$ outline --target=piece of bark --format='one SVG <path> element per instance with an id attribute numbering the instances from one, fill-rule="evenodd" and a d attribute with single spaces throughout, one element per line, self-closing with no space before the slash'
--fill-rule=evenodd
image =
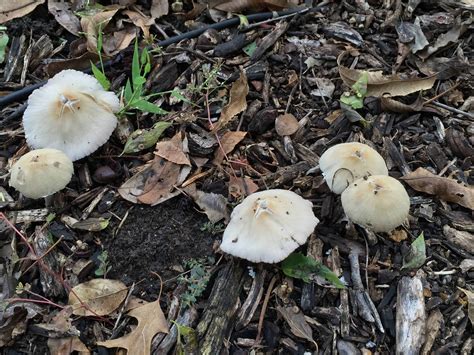
<path id="1" fill-rule="evenodd" d="M 258 306 L 263 295 L 264 287 L 264 283 L 267 272 L 259 264 L 259 269 L 257 270 L 254 278 L 249 292 L 247 298 L 243 304 L 238 314 L 235 329 L 238 330 L 245 328 L 250 322 Z"/>
<path id="2" fill-rule="evenodd" d="M 199 323 L 196 329 L 198 334 L 200 354 L 219 354 L 224 342 L 233 328 L 239 300 L 239 294 L 241 290 L 245 271 L 244 267 L 238 263 L 231 261 L 218 274 L 206 307 Z"/>
<path id="3" fill-rule="evenodd" d="M 397 297 L 396 330 L 396 354 L 405 355 L 412 355 L 419 354 L 421 348 L 425 340 L 426 319 L 425 302 L 424 303 L 423 288 L 421 278 L 418 276 L 411 277 L 405 276 L 398 282 Z"/>
<path id="4" fill-rule="evenodd" d="M 169 333 L 165 337 L 153 353 L 155 355 L 164 354 L 168 354 L 173 347 L 176 343 L 178 335 L 178 329 L 175 323 L 170 329 Z M 176 323 L 182 326 L 193 328 L 195 325 L 198 318 L 198 311 L 193 307 L 188 309 L 181 315 L 176 319 Z M 195 352 L 187 352 L 188 355 L 193 355 L 198 353 L 197 351 Z"/>
<path id="5" fill-rule="evenodd" d="M 49 297 L 60 297 L 65 296 L 65 290 L 59 279 L 60 271 L 59 253 L 56 249 L 49 250 L 53 244 L 44 232 L 42 227 L 37 226 L 35 230 L 35 236 L 33 242 L 33 246 L 37 257 L 41 259 L 39 268 L 40 276 L 40 281 L 44 294 Z"/>
<path id="6" fill-rule="evenodd" d="M 436 311 L 431 312 L 426 323 L 427 324 L 426 333 L 426 339 L 421 352 L 422 355 L 428 355 L 431 351 L 432 347 L 440 332 L 441 325 L 443 321 L 443 316 L 439 309 L 434 310 Z"/>
<path id="7" fill-rule="evenodd" d="M 287 183 L 288 183 L 304 173 L 312 167 L 306 162 L 302 161 L 297 163 L 293 165 L 280 168 L 274 173 L 269 174 L 262 178 L 259 182 L 259 187 L 277 188 L 282 186 Z"/>
<path id="8" fill-rule="evenodd" d="M 316 286 L 314 282 L 304 283 L 303 285 L 301 299 L 301 307 L 305 312 L 310 310 L 314 307 L 316 303 L 316 299 L 315 295 L 316 291 Z M 323 242 L 313 233 L 310 237 L 308 243 L 307 256 L 311 257 L 318 261 L 322 262 Z"/>
<path id="9" fill-rule="evenodd" d="M 452 243 L 458 247 L 471 254 L 474 255 L 474 234 L 470 233 L 466 231 L 460 231 L 454 228 L 452 228 L 447 225 L 443 226 L 443 232 L 447 240 Z"/>
<path id="10" fill-rule="evenodd" d="M 289 25 L 288 22 L 282 21 L 275 26 L 274 30 L 269 33 L 268 35 L 263 38 L 250 58 L 252 62 L 255 62 L 262 57 L 262 56 L 269 48 L 273 46 L 278 39 L 285 33 Z"/>

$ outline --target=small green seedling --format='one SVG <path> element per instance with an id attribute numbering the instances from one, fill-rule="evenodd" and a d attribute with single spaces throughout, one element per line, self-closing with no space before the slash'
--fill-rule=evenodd
<path id="1" fill-rule="evenodd" d="M 194 304 L 197 300 L 197 298 L 201 296 L 205 290 L 210 279 L 211 273 L 211 269 L 209 264 L 213 264 L 214 260 L 211 256 L 208 260 L 203 259 L 199 260 L 193 259 L 189 260 L 185 265 L 189 269 L 189 273 L 178 278 L 178 281 L 187 285 L 187 291 L 183 294 L 182 299 L 183 305 L 189 307 Z"/>
<path id="2" fill-rule="evenodd" d="M 95 275 L 99 277 L 103 277 L 105 278 L 107 274 L 111 269 L 112 268 L 109 264 L 108 256 L 108 252 L 104 250 L 104 251 L 101 252 L 97 258 L 99 262 L 99 266 L 98 267 L 95 271 Z"/>
<path id="3" fill-rule="evenodd" d="M 111 85 L 105 74 L 105 70 L 104 69 L 102 53 L 103 43 L 103 38 L 102 23 L 100 23 L 99 26 L 98 30 L 97 47 L 97 52 L 99 57 L 100 69 L 91 61 L 91 68 L 94 76 L 105 90 L 109 90 Z"/>
<path id="4" fill-rule="evenodd" d="M 170 122 L 158 122 L 150 129 L 140 129 L 133 132 L 128 138 L 123 151 L 122 154 L 136 153 L 140 151 L 151 147 L 155 145 L 165 130 L 172 125 Z"/>
<path id="5" fill-rule="evenodd" d="M 360 76 L 356 82 L 352 86 L 352 95 L 349 93 L 345 93 L 341 96 L 340 101 L 345 104 L 350 106 L 354 109 L 359 109 L 363 107 L 363 102 L 365 97 L 367 93 L 368 77 L 368 72 L 364 71 Z"/>
<path id="6" fill-rule="evenodd" d="M 200 230 L 203 231 L 210 233 L 212 235 L 217 235 L 223 233 L 225 229 L 225 226 L 221 223 L 213 223 L 209 221 L 207 222 L 206 222 L 201 226 Z"/>

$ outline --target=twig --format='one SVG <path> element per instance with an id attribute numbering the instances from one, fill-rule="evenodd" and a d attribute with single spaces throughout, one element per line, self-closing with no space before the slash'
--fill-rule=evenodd
<path id="1" fill-rule="evenodd" d="M 457 82 L 456 84 L 452 86 L 448 89 L 441 93 L 426 101 L 421 105 L 424 106 L 431 103 L 441 97 L 458 87 L 460 84 L 460 82 Z"/>
<path id="2" fill-rule="evenodd" d="M 263 325 L 264 318 L 266 311 L 266 310 L 273 288 L 278 276 L 274 275 L 269 284 L 264 300 L 260 314 L 259 319 L 257 336 L 255 340 L 254 346 L 258 344 L 260 342 Z"/>
<path id="3" fill-rule="evenodd" d="M 441 103 L 437 101 L 432 102 L 433 105 L 443 108 L 447 110 L 464 116 L 470 119 L 470 120 L 474 120 L 474 114 L 460 110 L 455 108 Z"/>

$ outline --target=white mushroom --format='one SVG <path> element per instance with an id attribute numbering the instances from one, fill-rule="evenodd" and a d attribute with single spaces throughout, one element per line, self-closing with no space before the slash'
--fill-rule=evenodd
<path id="1" fill-rule="evenodd" d="M 397 180 L 389 176 L 381 175 L 376 175 L 367 177 L 357 180 L 344 190 L 341 196 L 341 200 L 343 208 L 347 216 L 351 221 L 368 229 L 374 232 L 389 232 L 403 223 L 409 214 L 410 202 L 408 194 L 402 184 Z"/>
<path id="2" fill-rule="evenodd" d="M 100 84 L 93 76 L 74 70 L 64 70 L 56 75 L 43 86 L 32 93 L 28 100 L 28 105 L 23 117 L 23 124 L 28 145 L 33 148 L 53 148 L 61 150 L 74 161 L 92 153 L 107 141 L 117 125 L 117 119 L 113 112 L 119 112 L 120 104 L 118 97 L 112 92 L 105 91 Z"/>
<path id="3" fill-rule="evenodd" d="M 24 195 L 26 197 L 35 199 L 48 196 L 64 188 L 70 182 L 73 172 L 73 162 L 62 152 L 55 149 L 40 149 L 31 151 L 23 156 L 12 166 L 9 184 Z"/>
<path id="4" fill-rule="evenodd" d="M 327 184 L 333 193 L 341 194 L 348 185 L 354 181 L 365 176 L 376 175 L 388 175 L 388 170 L 384 160 L 378 152 L 369 146 L 361 143 L 354 142 L 338 144 L 330 148 L 323 153 L 319 161 L 319 166 Z"/>
<path id="5" fill-rule="evenodd" d="M 295 193 L 287 190 L 275 189 L 255 193 L 250 195 L 233 210 L 230 221 L 224 233 L 220 248 L 227 253 L 254 262 L 276 263 L 284 259 L 293 251 L 301 245 L 303 245 L 314 230 L 319 221 L 315 216 L 312 210 L 312 203 L 304 199 Z"/>

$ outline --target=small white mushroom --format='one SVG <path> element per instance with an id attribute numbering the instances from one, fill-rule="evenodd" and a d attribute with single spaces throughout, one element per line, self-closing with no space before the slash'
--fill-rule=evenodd
<path id="1" fill-rule="evenodd" d="M 64 188 L 70 182 L 73 172 L 73 162 L 62 152 L 55 149 L 40 149 L 31 151 L 24 155 L 12 166 L 9 184 L 24 195 L 26 197 L 36 199 L 50 195 Z"/>
<path id="2" fill-rule="evenodd" d="M 346 215 L 352 222 L 362 226 L 374 232 L 389 232 L 403 223 L 409 214 L 410 202 L 408 194 L 402 184 L 397 180 L 389 176 L 381 175 L 374 175 L 357 180 L 344 190 L 341 196 L 342 205 Z"/>
<path id="3" fill-rule="evenodd" d="M 112 92 L 105 91 L 100 84 L 93 76 L 74 70 L 64 70 L 53 77 L 42 87 L 33 91 L 28 100 L 28 105 L 23 117 L 23 124 L 28 145 L 33 148 L 52 148 L 61 150 L 73 161 L 84 157 L 92 153 L 107 141 L 117 125 L 117 119 L 114 113 L 119 111 L 120 105 L 118 97 Z"/>
<path id="4" fill-rule="evenodd" d="M 220 248 L 226 253 L 254 262 L 276 263 L 284 259 L 293 251 L 301 245 L 303 245 L 314 230 L 319 221 L 314 215 L 311 202 L 304 199 L 295 193 L 287 190 L 275 189 L 255 193 L 248 196 L 233 210 L 230 221 L 224 233 Z"/>
<path id="5" fill-rule="evenodd" d="M 354 142 L 338 144 L 326 150 L 322 155 L 319 161 L 319 166 L 325 180 L 331 191 L 337 194 L 341 194 L 348 185 L 354 181 L 365 176 L 376 175 L 388 175 L 388 169 L 382 156 L 375 150 L 369 146 L 361 143 Z"/>

